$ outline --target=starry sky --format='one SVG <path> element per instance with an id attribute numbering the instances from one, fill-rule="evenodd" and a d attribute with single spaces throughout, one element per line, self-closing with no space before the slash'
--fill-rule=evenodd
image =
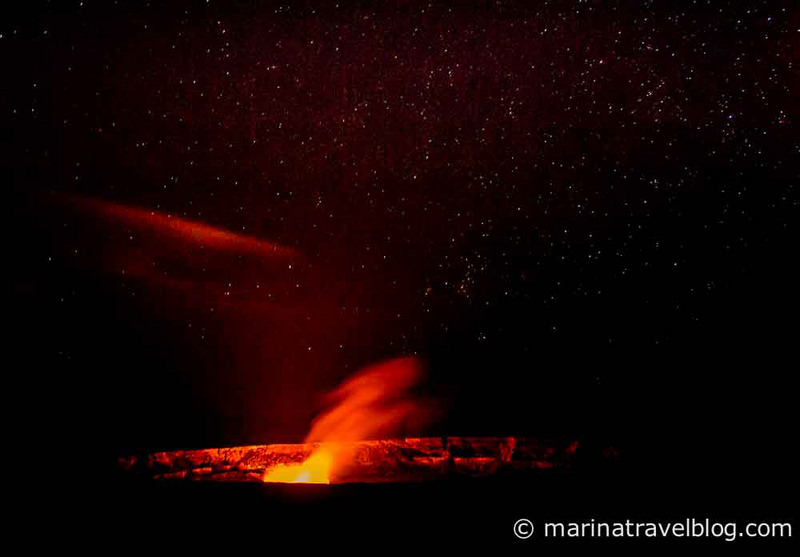
<path id="1" fill-rule="evenodd" d="M 416 354 L 428 362 L 428 390 L 446 410 L 433 433 L 489 435 L 575 435 L 631 447 L 646 433 L 662 439 L 680 438 L 687 427 L 751 433 L 786 422 L 788 358 L 796 358 L 796 234 L 798 163 L 800 12 L 794 2 L 574 1 L 526 2 L 95 2 L 37 2 L 0 20 L 5 75 L 0 104 L 4 135 L 3 164 L 12 196 L 12 317 L 25 370 L 18 377 L 31 424 L 52 436 L 66 430 L 124 451 L 303 439 L 322 394 L 363 366 L 389 357 Z"/>

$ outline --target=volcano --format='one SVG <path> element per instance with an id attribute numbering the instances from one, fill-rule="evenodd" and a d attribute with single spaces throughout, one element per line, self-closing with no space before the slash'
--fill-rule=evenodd
<path id="1" fill-rule="evenodd" d="M 579 443 L 567 440 L 540 440 L 518 437 L 428 437 L 418 438 L 341 442 L 259 445 L 163 452 L 121 458 L 118 463 L 121 469 L 130 473 L 161 480 L 187 480 L 237 482 L 296 483 L 355 483 L 418 482 L 500 475 L 509 476 L 544 469 L 569 469 L 575 466 Z M 346 460 L 339 458 L 340 465 L 331 468 L 332 454 L 349 456 Z"/>

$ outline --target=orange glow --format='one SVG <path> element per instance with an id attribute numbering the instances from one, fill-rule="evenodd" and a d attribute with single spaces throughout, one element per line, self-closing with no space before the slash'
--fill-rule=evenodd
<path id="1" fill-rule="evenodd" d="M 171 238 L 221 251 L 267 257 L 295 257 L 299 255 L 295 250 L 248 235 L 237 233 L 202 223 L 157 212 L 89 198 L 71 197 L 70 199 L 75 206 L 124 224 L 136 230 L 142 231 L 149 230 L 166 238 Z"/>
<path id="2" fill-rule="evenodd" d="M 314 454 L 301 464 L 281 465 L 276 466 L 266 472 L 262 478 L 264 482 L 272 483 L 276 482 L 283 483 L 303 483 L 326 484 L 330 484 L 330 471 L 333 458 L 330 452 L 324 449 L 319 449 Z"/>
<path id="3" fill-rule="evenodd" d="M 331 409 L 323 413 L 315 420 L 305 442 L 350 441 L 358 441 L 383 437 L 393 435 L 404 421 L 412 419 L 415 412 L 423 410 L 420 401 L 412 396 L 411 390 L 420 383 L 424 375 L 423 367 L 418 359 L 409 357 L 395 359 L 367 367 L 346 381 L 328 396 L 328 402 L 333 405 Z"/>
<path id="4" fill-rule="evenodd" d="M 281 464 L 267 470 L 262 478 L 264 482 L 310 483 L 330 483 L 336 472 L 346 467 L 353 456 L 342 442 L 350 442 L 389 437 L 410 426 L 419 425 L 429 414 L 427 406 L 411 392 L 424 378 L 424 370 L 419 359 L 409 357 L 396 359 L 368 367 L 346 381 L 328 396 L 328 402 L 334 406 L 316 418 L 305 441 L 309 443 L 325 443 L 301 464 Z"/>

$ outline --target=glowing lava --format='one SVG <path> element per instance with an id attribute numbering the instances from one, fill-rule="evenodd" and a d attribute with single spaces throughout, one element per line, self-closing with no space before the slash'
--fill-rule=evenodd
<path id="1" fill-rule="evenodd" d="M 326 484 L 330 484 L 330 471 L 333 460 L 333 458 L 329 451 L 323 449 L 319 449 L 301 464 L 279 465 L 267 471 L 262 478 L 265 483 L 303 483 Z"/>
<path id="2" fill-rule="evenodd" d="M 267 470 L 261 479 L 265 482 L 306 483 L 331 483 L 331 476 L 339 474 L 352 463 L 352 447 L 348 448 L 348 443 L 372 439 L 390 438 L 402 431 L 429 420 L 431 413 L 426 402 L 413 392 L 424 378 L 424 368 L 421 361 L 411 356 L 382 362 L 368 367 L 347 380 L 327 397 L 331 407 L 316 418 L 306 439 L 306 443 L 324 443 L 310 457 L 300 464 L 279 464 Z"/>

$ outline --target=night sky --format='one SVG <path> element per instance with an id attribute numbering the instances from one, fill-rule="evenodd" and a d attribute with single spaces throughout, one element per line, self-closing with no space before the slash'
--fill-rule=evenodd
<path id="1" fill-rule="evenodd" d="M 566 435 L 627 450 L 632 457 L 686 463 L 685 454 L 741 454 L 741 438 L 778 445 L 787 434 L 797 353 L 797 256 L 800 11 L 794 2 L 339 2 L 39 2 L 1 18 L 3 166 L 12 202 L 10 324 L 13 329 L 9 396 L 25 407 L 14 418 L 43 439 L 65 439 L 123 452 L 302 440 L 324 394 L 363 365 L 413 353 L 428 362 L 425 394 L 440 401 L 443 416 L 424 433 L 459 435 Z M 698 456 L 692 466 L 717 465 Z"/>

